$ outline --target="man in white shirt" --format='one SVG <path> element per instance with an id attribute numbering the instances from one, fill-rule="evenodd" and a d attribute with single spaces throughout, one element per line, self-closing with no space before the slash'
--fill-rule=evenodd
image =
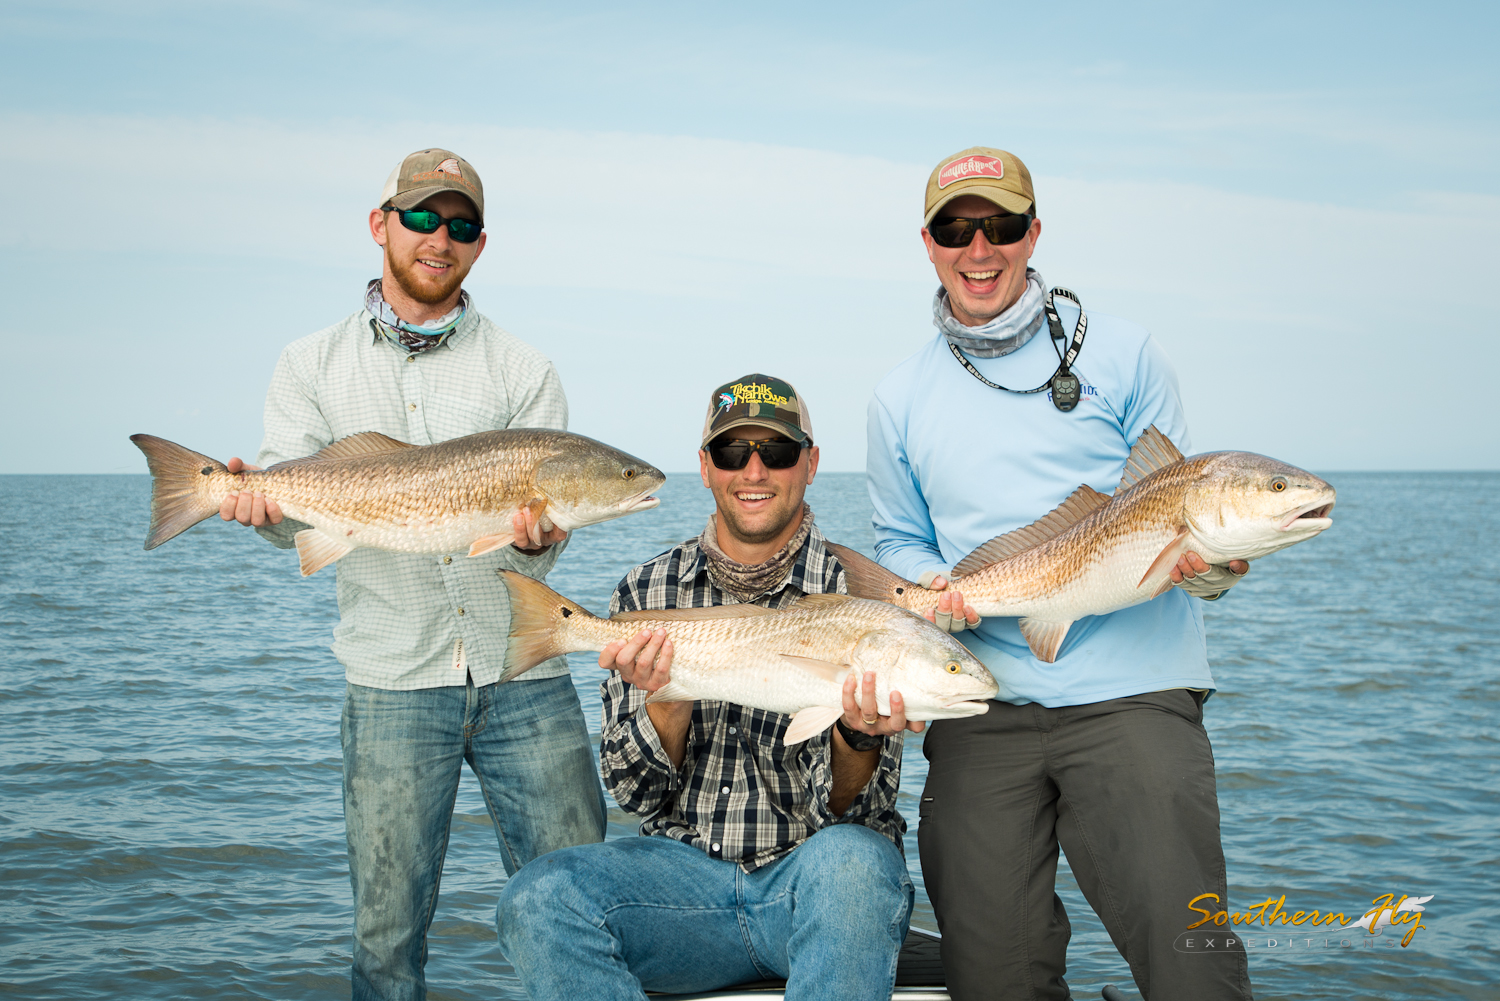
<path id="1" fill-rule="evenodd" d="M 541 530 L 528 510 L 515 516 L 517 544 L 481 556 L 402 554 L 358 548 L 336 564 L 340 619 L 332 645 L 348 681 L 341 728 L 344 758 L 344 802 L 355 910 L 352 982 L 354 1000 L 425 998 L 426 935 L 434 911 L 462 762 L 468 761 L 482 788 L 508 874 L 545 851 L 603 840 L 604 806 L 583 714 L 562 657 L 501 686 L 510 613 L 497 572 L 505 568 L 543 579 L 566 543 L 566 532 Z M 288 345 L 277 366 L 266 401 L 262 465 L 309 455 L 347 435 L 373 430 L 419 446 L 506 426 L 566 429 L 567 404 L 555 370 L 546 358 L 478 313 L 461 284 L 484 248 L 482 184 L 470 164 L 447 150 L 413 152 L 393 171 L 369 220 L 372 238 L 384 249 L 382 277 L 368 285 L 362 309 L 337 324 Z M 220 517 L 252 526 L 279 548 L 290 548 L 301 524 L 284 518 L 275 503 L 247 491 L 225 500 Z"/>

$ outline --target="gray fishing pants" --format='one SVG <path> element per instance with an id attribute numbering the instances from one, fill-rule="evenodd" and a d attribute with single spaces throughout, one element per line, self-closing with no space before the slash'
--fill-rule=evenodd
<path id="1" fill-rule="evenodd" d="M 930 767 L 920 806 L 919 842 L 924 880 L 942 932 L 942 953 L 949 990 L 955 1001 L 1026 999 L 1057 1001 L 1070 997 L 1064 974 L 1070 925 L 1054 886 L 1060 843 L 1088 902 L 1099 915 L 1147 1001 L 1213 1001 L 1251 998 L 1244 946 L 1211 954 L 1179 952 L 1173 945 L 1197 915 L 1187 903 L 1202 893 L 1216 893 L 1228 908 L 1212 753 L 1197 696 L 1186 690 L 1170 690 L 1059 709 L 991 701 L 986 715 L 936 721 L 923 743 Z"/>

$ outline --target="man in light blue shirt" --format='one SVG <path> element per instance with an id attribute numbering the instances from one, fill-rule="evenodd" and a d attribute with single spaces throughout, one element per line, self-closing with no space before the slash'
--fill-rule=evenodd
<path id="1" fill-rule="evenodd" d="M 340 617 L 332 646 L 348 681 L 342 721 L 344 804 L 355 912 L 352 981 L 353 999 L 422 999 L 426 994 L 427 934 L 435 908 L 457 788 L 465 760 L 478 777 L 508 874 L 546 851 L 603 840 L 604 806 L 586 724 L 563 657 L 540 665 L 513 682 L 500 684 L 511 612 L 496 572 L 505 568 L 541 579 L 567 542 L 560 529 L 543 533 L 529 511 L 515 517 L 517 543 L 480 556 L 406 554 L 358 548 L 336 564 Z M 371 238 L 384 249 L 382 276 L 365 287 L 361 308 L 335 325 L 294 342 L 284 350 L 268 389 L 260 464 L 300 458 L 350 434 L 374 430 L 418 446 L 505 427 L 567 428 L 567 404 L 551 362 L 475 310 L 462 282 L 484 247 L 482 186 L 471 164 L 444 149 L 411 153 L 391 174 L 369 219 Z M 290 548 L 300 527 L 263 496 L 244 493 L 226 499 L 220 517 L 252 526 L 279 548 Z"/>
<path id="2" fill-rule="evenodd" d="M 936 722 L 923 746 L 931 765 L 920 808 L 919 838 L 925 882 L 940 924 L 948 986 L 956 1001 L 985 998 L 1065 999 L 1068 922 L 1053 888 L 1060 843 L 1083 890 L 1128 962 L 1139 987 L 1150 1000 L 1250 997 L 1243 946 L 1214 957 L 1178 954 L 1172 942 L 1186 928 L 1190 898 L 1209 891 L 1227 900 L 1211 749 L 1201 723 L 1203 698 L 1213 689 L 1198 597 L 1219 597 L 1248 566 L 1212 567 L 1188 553 L 1172 575 L 1181 586 L 1150 602 L 1075 622 L 1052 664 L 1034 658 L 1013 617 L 981 620 L 956 594 L 939 600 L 967 646 L 989 666 L 1001 689 L 986 716 Z M 881 381 L 870 406 L 868 467 L 879 562 L 902 576 L 942 590 L 953 565 L 990 539 L 1030 524 L 1057 506 L 1081 484 L 1113 493 L 1135 440 L 1151 425 L 1190 452 L 1175 374 L 1161 349 L 1139 325 L 1091 312 L 1084 349 L 1071 369 L 1079 381 L 1076 407 L 1059 406 L 1049 385 L 1061 359 L 1045 329 L 1042 277 L 1026 266 L 1042 231 L 1029 172 L 1011 153 L 977 146 L 942 161 L 928 180 L 922 236 L 942 286 L 933 301 L 937 334 Z M 1080 310 L 1059 303 L 1064 330 L 1073 330 Z"/>

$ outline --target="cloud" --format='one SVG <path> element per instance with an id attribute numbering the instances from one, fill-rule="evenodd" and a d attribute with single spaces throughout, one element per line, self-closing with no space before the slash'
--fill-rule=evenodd
<path id="1" fill-rule="evenodd" d="M 315 281 L 317 269 L 368 269 L 377 261 L 362 223 L 390 166 L 409 150 L 436 143 L 453 147 L 479 168 L 486 184 L 491 242 L 473 280 L 483 309 L 557 357 L 582 431 L 619 424 L 618 396 L 601 385 L 646 387 L 665 408 L 619 443 L 648 456 L 691 455 L 700 396 L 716 383 L 752 368 L 780 366 L 818 409 L 827 469 L 861 469 L 864 403 L 877 377 L 931 335 L 925 311 L 934 281 L 917 237 L 920 192 L 930 165 L 813 149 L 677 136 L 395 123 L 330 123 L 314 129 L 255 119 L 0 116 L 8 140 L 0 166 L 11 177 L 45 177 L 50 197 L 45 219 L 5 230 L 3 246 L 13 256 L 64 260 L 81 245 L 104 267 L 147 268 L 147 262 L 228 262 L 264 311 L 269 276 L 299 268 L 299 280 Z M 1181 377 L 1198 446 L 1255 449 L 1315 468 L 1495 467 L 1500 463 L 1494 439 L 1434 400 L 1467 406 L 1479 387 L 1455 398 L 1446 394 L 1458 370 L 1479 378 L 1496 367 L 1492 322 L 1471 302 L 1491 286 L 1500 198 L 1436 192 L 1411 198 L 1403 208 L 1363 209 L 1219 191 L 1202 185 L 1036 178 L 1044 228 L 1036 263 L 1048 280 L 1078 290 L 1090 310 L 1123 314 L 1149 326 L 1171 352 Z M 172 283 L 195 280 L 180 271 L 164 270 L 159 284 L 112 294 L 108 315 L 127 334 L 147 340 L 190 329 L 207 352 L 229 350 L 169 304 Z M 263 382 L 178 401 L 182 413 L 223 407 L 225 391 L 244 395 L 236 414 L 256 413 Z M 45 406 L 67 400 L 77 377 L 43 367 L 26 375 Z M 337 319 L 337 314 L 287 321 L 283 341 Z M 91 275 L 49 270 L 42 280 L 87 287 Z M 99 454 L 102 446 L 68 442 L 76 454 Z M 228 313 L 245 308 L 242 298 L 225 298 Z"/>

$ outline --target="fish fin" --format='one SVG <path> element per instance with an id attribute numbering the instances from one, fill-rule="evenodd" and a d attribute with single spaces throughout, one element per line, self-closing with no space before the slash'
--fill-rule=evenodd
<path id="1" fill-rule="evenodd" d="M 850 668 L 848 664 L 838 664 L 823 660 L 782 653 L 782 658 L 801 668 L 808 670 L 820 678 L 830 681 L 840 681 Z"/>
<path id="2" fill-rule="evenodd" d="M 504 669 L 499 681 L 509 681 L 540 663 L 560 655 L 589 648 L 572 640 L 569 620 L 576 616 L 582 616 L 580 622 L 596 618 L 581 606 L 534 579 L 510 570 L 500 570 L 499 575 L 507 591 L 510 604 L 510 630 L 508 635 Z"/>
<path id="3" fill-rule="evenodd" d="M 795 714 L 783 737 L 784 744 L 788 746 L 805 741 L 831 726 L 842 714 L 842 708 L 821 706 L 811 706 L 801 710 Z"/>
<path id="4" fill-rule="evenodd" d="M 332 443 L 308 458 L 321 460 L 350 458 L 357 456 L 382 454 L 410 449 L 417 447 L 378 432 L 370 431 L 347 436 Z"/>
<path id="5" fill-rule="evenodd" d="M 610 617 L 610 621 L 660 621 L 665 622 L 728 619 L 754 617 L 773 613 L 773 609 L 751 604 L 735 604 L 697 608 L 632 611 L 616 613 Z"/>
<path id="6" fill-rule="evenodd" d="M 1157 573 L 1169 573 L 1171 568 L 1187 550 L 1187 542 L 1189 535 L 1189 529 L 1185 526 L 1179 529 L 1175 537 L 1162 549 L 1136 586 L 1140 587 L 1152 576 Z M 1167 582 L 1170 586 L 1170 577 Z"/>
<path id="7" fill-rule="evenodd" d="M 317 529 L 306 529 L 296 533 L 294 537 L 299 557 L 302 577 L 309 576 L 346 555 L 354 548 L 329 536 Z"/>
<path id="8" fill-rule="evenodd" d="M 853 599 L 852 595 L 832 593 L 812 593 L 804 595 L 795 602 L 792 608 L 811 608 L 835 606 Z"/>
<path id="9" fill-rule="evenodd" d="M 666 685 L 649 695 L 646 701 L 647 705 L 669 702 L 688 702 L 697 701 L 696 697 L 684 686 L 676 682 L 669 681 Z"/>
<path id="10" fill-rule="evenodd" d="M 1048 514 L 1028 525 L 990 540 L 966 556 L 954 566 L 952 576 L 956 578 L 976 573 L 986 567 L 1057 537 L 1098 509 L 1109 503 L 1109 498 L 1086 485 L 1082 485 Z"/>
<path id="11" fill-rule="evenodd" d="M 922 590 L 918 584 L 900 577 L 862 554 L 842 545 L 826 543 L 826 548 L 833 553 L 845 570 L 849 597 L 857 597 L 900 604 L 906 594 Z"/>
<path id="12" fill-rule="evenodd" d="M 1153 423 L 1143 432 L 1132 447 L 1128 457 L 1124 473 L 1115 494 L 1121 493 L 1151 473 L 1182 460 L 1184 456 L 1166 436 L 1156 429 Z"/>
<path id="13" fill-rule="evenodd" d="M 513 542 L 515 537 L 513 533 L 499 533 L 480 537 L 472 543 L 467 555 L 473 557 L 491 552 Z"/>
<path id="14" fill-rule="evenodd" d="M 1045 663 L 1053 663 L 1071 625 L 1072 621 L 1045 620 L 1022 616 L 1017 623 L 1034 656 Z"/>
<path id="15" fill-rule="evenodd" d="M 151 523 L 144 549 L 153 549 L 217 512 L 221 503 L 197 485 L 206 478 L 204 471 L 228 471 L 223 464 L 170 441 L 146 434 L 135 434 L 129 438 L 145 454 L 152 477 Z"/>

